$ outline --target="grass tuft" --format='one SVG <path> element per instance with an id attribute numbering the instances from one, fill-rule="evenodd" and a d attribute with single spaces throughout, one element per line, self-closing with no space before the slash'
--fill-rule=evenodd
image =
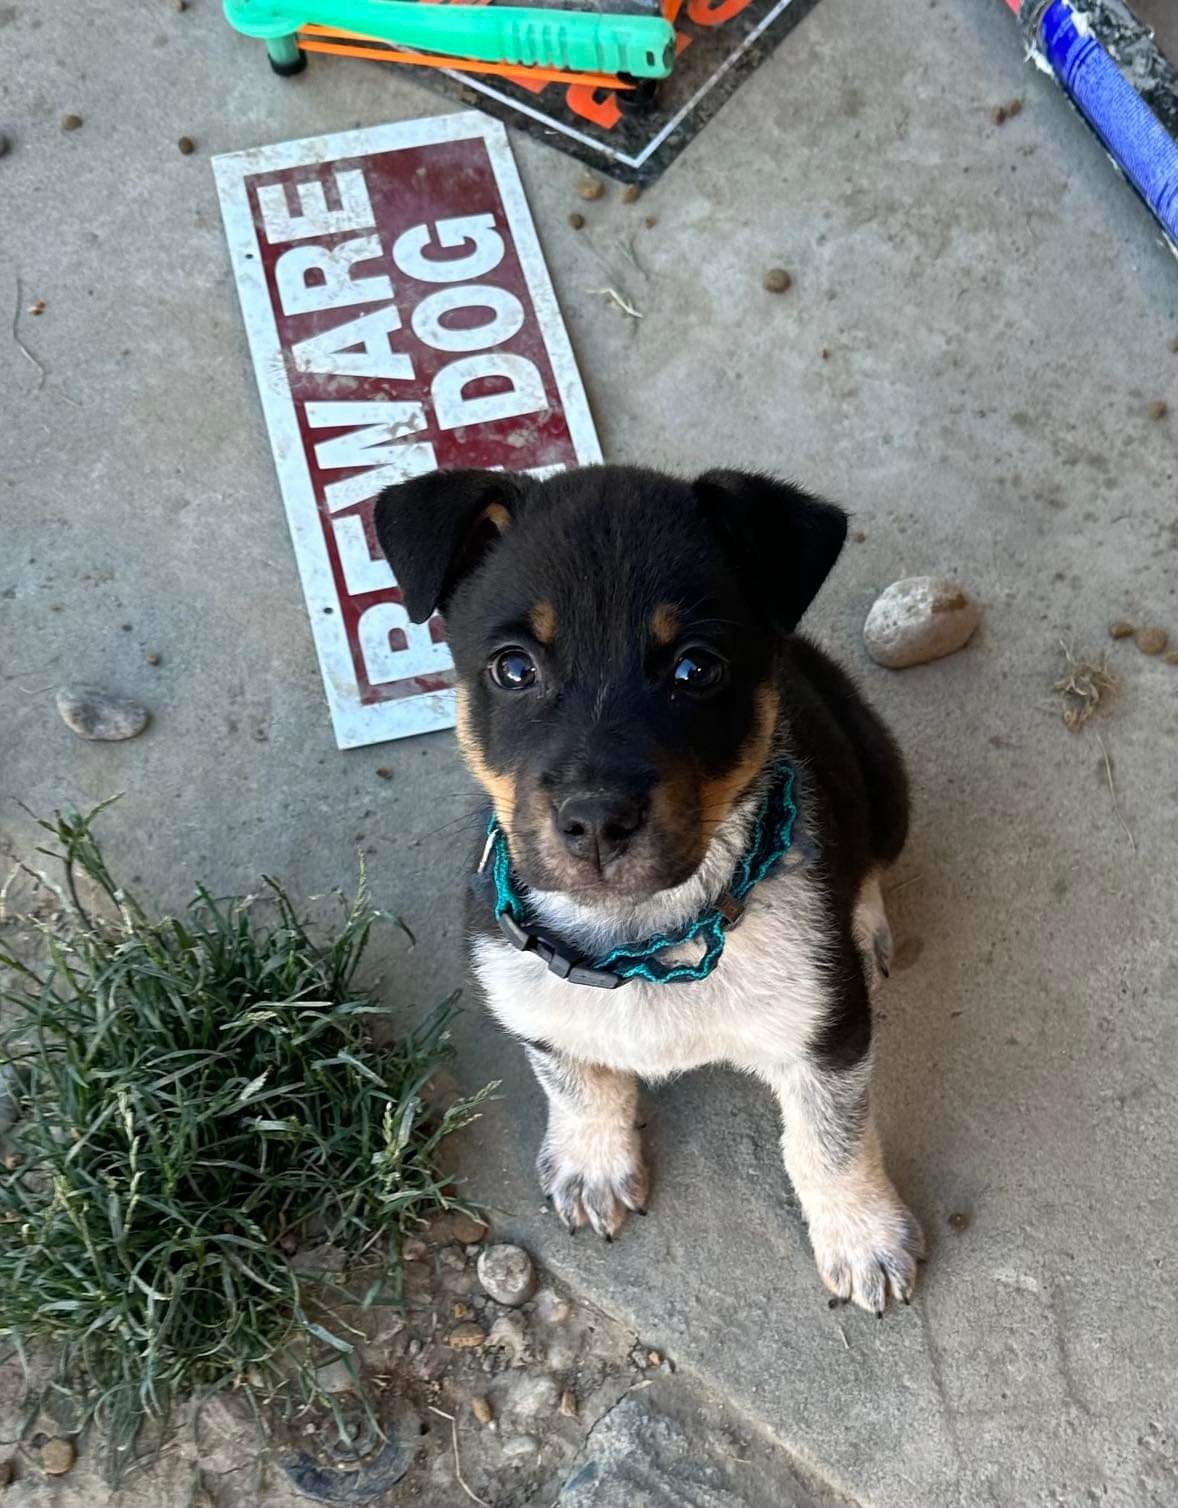
<path id="1" fill-rule="evenodd" d="M 376 919 L 363 880 L 330 938 L 316 943 L 281 886 L 268 878 L 263 898 L 221 900 L 200 888 L 184 917 L 153 916 L 110 875 L 91 828 L 98 809 L 41 823 L 59 842 L 71 908 L 54 925 L 39 923 L 42 961 L 32 964 L 0 951 L 0 996 L 8 1023 L 0 1036 L 0 1070 L 18 1118 L 6 1136 L 0 1182 L 0 1327 L 22 1359 L 47 1342 L 54 1356 L 53 1392 L 75 1400 L 77 1428 L 93 1423 L 104 1443 L 108 1476 L 117 1481 L 141 1454 L 142 1431 L 161 1441 L 181 1398 L 196 1390 L 244 1389 L 260 1418 L 264 1405 L 291 1413 L 318 1401 L 313 1366 L 325 1354 L 352 1357 L 353 1340 L 332 1314 L 337 1303 L 400 1303 L 402 1295 L 401 1236 L 440 1208 L 466 1208 L 435 1161 L 442 1140 L 476 1117 L 489 1088 L 440 1112 L 422 1093 L 448 1052 L 449 1000 L 416 1030 L 379 1049 L 369 1040 L 368 1019 L 387 1011 L 353 981 Z M 285 1253 L 322 1244 L 344 1255 L 344 1272 L 310 1276 Z M 349 1272 L 364 1271 L 365 1292 L 351 1292 Z"/>

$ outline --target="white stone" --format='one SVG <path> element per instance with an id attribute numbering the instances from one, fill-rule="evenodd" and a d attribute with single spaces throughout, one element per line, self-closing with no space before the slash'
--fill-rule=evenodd
<path id="1" fill-rule="evenodd" d="M 137 703 L 90 686 L 72 686 L 59 689 L 56 699 L 57 710 L 69 728 L 80 737 L 93 741 L 120 741 L 132 738 L 143 732 L 149 720 L 149 712 Z"/>
<path id="2" fill-rule="evenodd" d="M 981 608 L 961 585 L 942 577 L 907 577 L 890 585 L 877 599 L 868 614 L 863 630 L 866 649 L 876 662 L 889 668 L 905 668 L 940 658 L 965 646 L 981 620 Z"/>
<path id="3" fill-rule="evenodd" d="M 510 1307 L 521 1305 L 530 1297 L 534 1287 L 535 1275 L 531 1259 L 521 1247 L 505 1244 L 498 1244 L 485 1248 L 479 1255 L 477 1266 L 478 1279 L 485 1292 L 497 1302 Z"/>

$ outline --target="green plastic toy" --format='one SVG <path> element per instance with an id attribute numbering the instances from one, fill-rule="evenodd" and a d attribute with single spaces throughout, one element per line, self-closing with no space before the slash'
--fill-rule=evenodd
<path id="1" fill-rule="evenodd" d="M 325 26 L 406 47 L 480 61 L 657 79 L 669 76 L 676 51 L 673 26 L 660 16 L 581 12 L 539 7 L 423 3 L 419 0 L 222 0 L 226 18 L 239 33 L 265 41 L 272 68 L 283 74 L 297 72 L 305 62 L 296 33 L 304 26 Z"/>

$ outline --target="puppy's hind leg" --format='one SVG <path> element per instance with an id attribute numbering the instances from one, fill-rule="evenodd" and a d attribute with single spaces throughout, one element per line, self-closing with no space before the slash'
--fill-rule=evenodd
<path id="1" fill-rule="evenodd" d="M 548 1128 L 537 1163 L 541 1182 L 561 1219 L 572 1233 L 587 1223 L 600 1235 L 611 1240 L 624 1221 L 628 1209 L 644 1214 L 649 1184 L 637 1121 L 637 1079 L 632 1075 L 575 1060 L 541 1043 L 526 1044 L 528 1058 L 549 1102 Z"/>

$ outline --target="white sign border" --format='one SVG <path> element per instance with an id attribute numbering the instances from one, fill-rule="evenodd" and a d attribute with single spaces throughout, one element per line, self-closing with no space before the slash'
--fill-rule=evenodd
<path id="1" fill-rule="evenodd" d="M 602 460 L 595 426 L 504 125 L 478 112 L 470 111 L 308 138 L 215 156 L 212 165 L 232 264 L 257 383 L 338 748 L 348 749 L 455 726 L 455 697 L 452 689 L 368 704 L 362 703 L 287 373 L 246 188 L 246 179 L 260 173 L 453 141 L 477 139 L 484 141 L 518 258 L 528 286 L 578 462 L 591 465 Z"/>

